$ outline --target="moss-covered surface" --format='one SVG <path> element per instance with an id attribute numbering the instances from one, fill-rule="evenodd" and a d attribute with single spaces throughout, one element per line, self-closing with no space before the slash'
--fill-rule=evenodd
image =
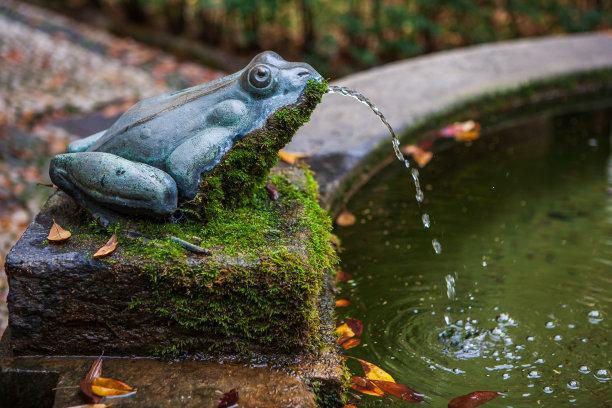
<path id="1" fill-rule="evenodd" d="M 299 127 L 309 120 L 312 112 L 321 99 L 323 94 L 327 92 L 327 81 L 318 82 L 311 80 L 296 104 L 284 108 L 268 118 L 265 126 L 245 136 L 225 155 L 220 163 L 210 172 L 202 175 L 198 192 L 195 198 L 187 202 L 181 204 L 181 208 L 203 220 L 213 219 L 225 208 L 231 208 L 248 204 L 255 189 L 262 184 L 267 177 L 270 169 L 278 163 L 278 151 L 289 142 Z"/>

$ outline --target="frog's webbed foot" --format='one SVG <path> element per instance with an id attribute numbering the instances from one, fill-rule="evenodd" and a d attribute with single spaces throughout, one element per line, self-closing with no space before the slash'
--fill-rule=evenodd
<path id="1" fill-rule="evenodd" d="M 52 158 L 50 168 L 50 177 L 54 184 L 74 198 L 89 210 L 94 216 L 98 216 L 102 224 L 113 223 L 112 211 L 127 214 L 158 216 L 167 216 L 173 213 L 177 207 L 178 195 L 176 184 L 170 175 L 161 170 L 146 164 L 131 161 L 109 153 L 97 152 L 65 153 Z"/>

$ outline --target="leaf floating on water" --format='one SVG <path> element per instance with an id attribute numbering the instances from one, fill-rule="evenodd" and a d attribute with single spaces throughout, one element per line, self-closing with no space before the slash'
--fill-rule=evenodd
<path id="1" fill-rule="evenodd" d="M 344 307 L 349 306 L 351 302 L 349 300 L 345 299 L 340 299 L 335 301 L 335 307 Z"/>
<path id="2" fill-rule="evenodd" d="M 409 387 L 405 385 L 392 382 L 379 380 L 375 380 L 371 379 L 371 382 L 387 394 L 394 396 L 402 400 L 409 402 L 423 402 L 424 398 L 423 394 L 418 393 Z"/>
<path id="3" fill-rule="evenodd" d="M 138 390 L 124 383 L 113 379 L 98 377 L 93 380 L 91 388 L 94 394 L 105 397 L 109 397 L 126 396 L 134 393 Z"/>
<path id="4" fill-rule="evenodd" d="M 352 318 L 348 318 L 346 322 L 336 328 L 335 332 L 341 334 L 337 341 L 337 344 L 340 345 L 346 341 L 346 340 L 356 336 L 358 337 L 362 334 L 363 330 L 363 323 L 357 319 Z"/>
<path id="5" fill-rule="evenodd" d="M 93 393 L 91 386 L 94 380 L 100 377 L 102 372 L 102 355 L 95 360 L 87 374 L 84 379 L 79 382 L 79 385 L 82 392 L 96 404 L 101 398 Z"/>
<path id="6" fill-rule="evenodd" d="M 336 281 L 343 282 L 347 282 L 352 279 L 351 275 L 343 270 L 340 270 L 337 272 Z"/>
<path id="7" fill-rule="evenodd" d="M 363 329 L 363 324 L 360 320 L 353 318 L 348 318 L 346 322 L 346 323 L 350 329 L 354 332 L 354 335 L 358 337 L 362 335 Z"/>
<path id="8" fill-rule="evenodd" d="M 224 394 L 223 395 L 218 402 L 217 408 L 228 408 L 235 405 L 238 401 L 239 399 L 239 395 L 236 389 L 232 389 Z"/>
<path id="9" fill-rule="evenodd" d="M 345 208 L 340 214 L 336 220 L 337 225 L 344 227 L 352 226 L 356 221 L 356 217 L 351 213 L 347 210 Z"/>
<path id="10" fill-rule="evenodd" d="M 472 120 L 469 120 L 464 122 L 456 122 L 452 124 L 445 127 L 439 131 L 439 136 L 447 138 L 453 138 L 457 141 L 469 141 L 478 139 L 480 135 L 481 126 L 479 123 Z"/>
<path id="11" fill-rule="evenodd" d="M 270 181 L 267 181 L 265 187 L 268 194 L 269 199 L 273 201 L 277 201 L 279 199 L 280 195 L 280 194 L 275 184 Z"/>
<path id="12" fill-rule="evenodd" d="M 346 405 L 342 408 L 358 408 L 354 405 Z"/>
<path id="13" fill-rule="evenodd" d="M 495 398 L 501 394 L 500 392 L 490 391 L 476 391 L 469 394 L 458 397 L 449 402 L 448 408 L 472 408 L 477 407 Z"/>
<path id="14" fill-rule="evenodd" d="M 420 167 L 424 167 L 433 157 L 433 153 L 429 150 L 425 150 L 417 145 L 408 145 L 402 149 L 402 152 L 407 155 L 412 157 L 417 163 Z"/>
<path id="15" fill-rule="evenodd" d="M 61 242 L 66 240 L 70 238 L 72 236 L 71 235 L 70 231 L 65 230 L 55 222 L 54 218 L 53 220 L 53 224 L 47 237 L 48 241 L 53 242 Z"/>
<path id="16" fill-rule="evenodd" d="M 93 257 L 97 259 L 108 255 L 114 252 L 117 246 L 118 242 L 116 233 L 116 229 L 115 232 L 106 244 L 97 251 L 93 256 Z"/>
<path id="17" fill-rule="evenodd" d="M 351 338 L 342 342 L 340 345 L 346 350 L 353 348 L 359 345 L 360 343 L 360 339 L 358 338 Z"/>
<path id="18" fill-rule="evenodd" d="M 305 153 L 297 152 L 289 152 L 281 150 L 278 154 L 281 160 L 285 162 L 290 164 L 294 164 L 300 159 L 308 157 L 309 155 Z"/>
<path id="19" fill-rule="evenodd" d="M 350 383 L 351 388 L 357 391 L 361 392 L 365 394 L 377 396 L 382 396 L 386 394 L 380 388 L 374 384 L 367 378 L 355 376 L 351 376 Z"/>
<path id="20" fill-rule="evenodd" d="M 380 380 L 388 382 L 395 383 L 395 381 L 392 376 L 377 366 L 364 360 L 359 359 L 355 358 L 361 365 L 364 371 L 367 378 L 371 380 Z"/>

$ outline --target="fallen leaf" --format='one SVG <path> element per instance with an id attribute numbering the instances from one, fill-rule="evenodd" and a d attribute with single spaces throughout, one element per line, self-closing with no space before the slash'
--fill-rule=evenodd
<path id="1" fill-rule="evenodd" d="M 94 379 L 92 383 L 91 388 L 94 394 L 105 397 L 128 396 L 126 395 L 134 393 L 138 390 L 124 383 L 113 379 L 99 377 Z"/>
<path id="2" fill-rule="evenodd" d="M 380 380 L 395 383 L 395 381 L 392 376 L 377 366 L 364 360 L 359 359 L 351 357 L 359 361 L 364 371 L 367 378 L 371 380 Z"/>
<path id="3" fill-rule="evenodd" d="M 267 181 L 265 187 L 268 194 L 269 199 L 273 201 L 277 201 L 279 199 L 280 195 L 278 190 L 275 184 L 270 181 Z"/>
<path id="4" fill-rule="evenodd" d="M 411 156 L 417 163 L 420 167 L 424 167 L 433 157 L 433 153 L 429 150 L 425 150 L 417 145 L 409 145 L 403 148 L 402 147 L 402 152 L 407 155 Z"/>
<path id="5" fill-rule="evenodd" d="M 96 403 L 94 404 L 85 404 L 74 406 L 66 407 L 69 408 L 107 408 L 112 406 L 113 404 Z"/>
<path id="6" fill-rule="evenodd" d="M 340 345 L 346 350 L 353 348 L 359 345 L 360 343 L 360 339 L 358 338 L 350 338 L 341 343 Z"/>
<path id="7" fill-rule="evenodd" d="M 335 307 L 345 307 L 349 305 L 350 305 L 351 302 L 349 300 L 345 299 L 340 299 L 335 301 Z"/>
<path id="8" fill-rule="evenodd" d="M 291 164 L 295 164 L 299 159 L 304 158 L 309 156 L 308 154 L 304 153 L 300 153 L 298 152 L 294 153 L 281 150 L 278 154 L 281 160 L 287 163 Z"/>
<path id="9" fill-rule="evenodd" d="M 481 126 L 479 123 L 472 120 L 470 120 L 463 122 L 456 122 L 443 128 L 439 132 L 440 137 L 450 138 L 451 137 L 458 141 L 468 141 L 477 139 L 480 135 Z"/>
<path id="10" fill-rule="evenodd" d="M 239 399 L 239 395 L 236 389 L 232 389 L 224 394 L 223 395 L 218 402 L 217 408 L 228 408 L 236 404 L 238 404 L 237 403 Z"/>
<path id="11" fill-rule="evenodd" d="M 48 235 L 47 239 L 51 242 L 61 242 L 66 240 L 70 238 L 71 237 L 71 233 L 69 231 L 65 230 L 60 226 L 53 219 L 53 224 Z"/>
<path id="12" fill-rule="evenodd" d="M 102 354 L 93 362 L 91 367 L 84 379 L 80 381 L 79 385 L 82 392 L 88 397 L 96 404 L 101 398 L 96 395 L 94 395 L 91 388 L 93 381 L 101 376 L 102 368 Z"/>
<path id="13" fill-rule="evenodd" d="M 93 257 L 97 259 L 108 255 L 114 252 L 117 246 L 118 242 L 116 233 L 116 229 L 115 232 L 106 244 L 97 251 L 93 256 Z"/>
<path id="14" fill-rule="evenodd" d="M 337 344 L 340 345 L 346 341 L 346 340 L 351 338 L 355 336 L 360 336 L 363 331 L 363 323 L 358 320 L 353 318 L 349 318 L 345 323 L 341 325 L 336 328 L 335 332 L 339 333 L 340 335 L 337 341 Z"/>
<path id="15" fill-rule="evenodd" d="M 354 405 L 346 405 L 342 408 L 358 408 Z"/>
<path id="16" fill-rule="evenodd" d="M 408 402 L 423 402 L 424 398 L 422 394 L 418 393 L 407 386 L 393 382 L 379 380 L 375 380 L 371 379 L 371 382 L 387 394 L 392 395 L 398 398 Z"/>
<path id="17" fill-rule="evenodd" d="M 343 270 L 339 270 L 337 273 L 336 280 L 340 282 L 347 282 L 352 279 L 351 275 Z"/>
<path id="18" fill-rule="evenodd" d="M 448 408 L 472 408 L 477 407 L 495 398 L 502 393 L 499 392 L 491 391 L 476 391 L 469 394 L 457 397 L 448 403 Z"/>
<path id="19" fill-rule="evenodd" d="M 377 396 L 382 396 L 386 394 L 382 391 L 379 387 L 372 383 L 369 379 L 362 377 L 352 376 L 350 380 L 350 384 L 351 388 L 357 391 L 361 392 L 365 394 Z"/>
<path id="20" fill-rule="evenodd" d="M 336 220 L 337 225 L 344 227 L 352 226 L 356 221 L 356 217 L 351 213 L 348 210 L 344 209 L 340 214 Z"/>

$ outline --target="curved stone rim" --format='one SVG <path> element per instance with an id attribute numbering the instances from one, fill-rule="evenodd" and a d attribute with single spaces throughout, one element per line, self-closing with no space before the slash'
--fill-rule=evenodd
<path id="1" fill-rule="evenodd" d="M 522 93 L 532 97 L 538 92 L 546 92 L 549 100 L 559 99 L 576 94 L 612 89 L 612 35 L 604 32 L 518 40 L 488 44 L 441 52 L 385 65 L 339 79 L 331 83 L 358 90 L 367 96 L 381 109 L 404 142 L 412 136 L 416 129 L 443 116 L 495 98 L 508 100 Z M 389 135 L 385 127 L 369 109 L 351 98 L 331 94 L 326 96 L 313 114 L 310 123 L 300 129 L 285 150 L 309 154 L 306 161 L 313 169 L 320 186 L 322 206 L 333 210 L 372 175 L 390 161 L 393 154 Z M 581 83 L 588 83 L 588 89 L 578 89 Z"/>

